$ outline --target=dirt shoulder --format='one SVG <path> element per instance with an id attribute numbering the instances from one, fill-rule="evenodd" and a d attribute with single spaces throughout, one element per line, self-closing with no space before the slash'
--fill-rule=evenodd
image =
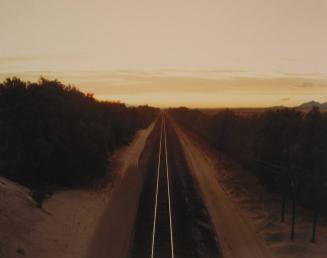
<path id="1" fill-rule="evenodd" d="M 43 209 L 38 209 L 31 197 L 28 189 L 3 178 L 0 178 L 0 257 L 9 258 L 19 257 L 42 258 L 77 258 L 86 257 L 90 246 L 93 242 L 94 236 L 98 227 L 98 223 L 102 218 L 108 207 L 112 205 L 113 195 L 122 183 L 129 180 L 128 175 L 131 170 L 136 167 L 147 140 L 154 127 L 154 123 L 145 130 L 140 130 L 129 145 L 117 151 L 113 158 L 113 168 L 115 175 L 114 181 L 109 181 L 100 188 L 92 190 L 65 190 L 57 192 L 51 198 L 44 202 Z"/>
<path id="2" fill-rule="evenodd" d="M 236 221 L 232 215 L 227 217 L 227 223 L 231 221 L 237 225 L 235 221 L 244 224 L 248 235 L 244 235 L 243 229 L 238 227 L 235 230 L 241 242 L 241 246 L 248 241 L 255 239 L 254 244 L 257 243 L 263 247 L 269 256 L 264 255 L 258 256 L 257 252 L 253 255 L 246 256 L 246 252 L 238 254 L 236 257 L 267 257 L 290 258 L 321 258 L 326 257 L 327 252 L 327 248 L 325 244 L 327 240 L 327 224 L 326 219 L 319 218 L 319 222 L 316 243 L 310 243 L 312 224 L 312 214 L 307 210 L 300 208 L 297 209 L 297 215 L 295 241 L 290 241 L 291 207 L 291 203 L 288 201 L 285 224 L 280 222 L 280 210 L 281 200 L 279 195 L 273 193 L 267 192 L 252 174 L 231 160 L 225 157 L 219 160 L 217 152 L 201 139 L 192 133 L 179 129 L 179 132 L 184 142 L 184 146 L 191 150 L 188 155 L 191 163 L 197 163 L 197 157 L 202 157 L 199 166 L 195 164 L 193 167 L 203 173 L 205 168 L 209 170 L 211 175 L 201 175 L 219 183 L 220 191 L 214 190 L 222 196 L 216 198 L 216 202 L 228 202 L 234 212 L 239 217 Z M 218 212 L 218 207 L 216 207 L 217 213 L 209 213 L 216 217 L 218 237 L 220 241 L 228 241 L 229 235 L 225 239 L 225 234 L 230 235 L 227 230 L 224 234 L 222 229 L 227 225 L 219 226 L 219 221 L 226 221 L 222 216 L 226 211 Z M 215 194 L 209 186 L 206 190 L 208 199 L 214 199 Z M 227 249 L 234 247 L 227 243 Z M 231 240 L 235 244 L 237 249 L 237 241 Z M 215 209 L 215 204 L 211 208 Z M 197 177 L 200 180 L 199 174 Z"/>
<path id="3" fill-rule="evenodd" d="M 225 191 L 217 177 L 217 168 L 215 165 L 214 157 L 203 151 L 200 145 L 196 144 L 196 139 L 193 139 L 175 124 L 175 128 L 180 139 L 184 150 L 185 155 L 193 175 L 199 186 L 204 201 L 207 207 L 217 235 L 224 257 L 233 258 L 267 258 L 272 257 L 271 252 L 266 245 L 261 237 L 255 231 L 252 225 L 243 215 Z"/>
<path id="4" fill-rule="evenodd" d="M 133 238 L 134 223 L 135 223 L 140 195 L 142 191 L 144 176 L 146 169 L 145 167 L 148 163 L 149 155 L 153 150 L 154 140 L 159 130 L 151 130 L 159 124 L 155 124 L 149 132 L 146 141 L 142 141 L 142 148 L 134 148 L 138 150 L 124 157 L 126 158 L 124 163 L 125 171 L 121 174 L 121 178 L 112 193 L 111 199 L 106 206 L 97 224 L 97 228 L 94 232 L 91 244 L 88 249 L 86 258 L 126 258 L 129 252 L 131 242 Z M 125 164 L 127 160 L 129 164 Z"/>

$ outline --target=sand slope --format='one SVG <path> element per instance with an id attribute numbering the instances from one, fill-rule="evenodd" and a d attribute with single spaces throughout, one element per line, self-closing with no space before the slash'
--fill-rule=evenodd
<path id="1" fill-rule="evenodd" d="M 272 257 L 271 253 L 263 241 L 258 234 L 256 234 L 253 228 L 234 205 L 228 196 L 224 191 L 216 177 L 216 171 L 211 159 L 195 145 L 185 133 L 175 124 L 176 131 L 180 139 L 189 165 L 194 177 L 198 183 L 204 200 L 215 228 L 223 253 L 224 257 L 229 258 L 268 258 Z"/>
<path id="2" fill-rule="evenodd" d="M 7 258 L 21 257 L 40 258 L 80 258 L 86 256 L 93 239 L 98 223 L 111 201 L 112 192 L 125 180 L 125 175 L 130 167 L 135 167 L 145 144 L 146 140 L 153 128 L 153 123 L 149 128 L 139 131 L 129 145 L 117 151 L 113 158 L 115 179 L 113 183 L 107 182 L 100 189 L 88 190 L 68 190 L 56 192 L 53 197 L 45 202 L 42 209 L 36 208 L 35 203 L 30 196 L 29 190 L 6 179 L 0 177 L 0 257 Z"/>
<path id="3" fill-rule="evenodd" d="M 297 214 L 295 237 L 295 241 L 290 241 L 291 207 L 291 203 L 287 202 L 286 223 L 280 223 L 280 210 L 281 200 L 279 195 L 267 192 L 253 175 L 231 160 L 226 159 L 218 160 L 218 153 L 206 144 L 203 140 L 191 133 L 177 128 L 183 144 L 190 165 L 193 169 L 194 175 L 199 182 L 206 199 L 208 207 L 214 212 L 209 212 L 215 222 L 220 241 L 226 257 L 236 255 L 236 257 L 265 257 L 288 258 L 327 258 L 327 220 L 321 217 L 318 219 L 317 242 L 313 244 L 310 242 L 312 230 L 312 213 L 302 208 L 297 209 Z M 242 246 L 250 240 L 251 248 Z M 229 231 L 227 228 L 229 223 L 234 224 Z M 230 230 L 235 230 L 234 234 L 230 235 Z M 218 186 L 218 190 L 213 188 L 212 185 Z M 241 245 L 240 250 L 238 247 L 239 240 Z M 264 253 L 258 253 L 264 248 Z M 235 220 L 235 215 L 230 213 L 235 213 L 237 218 Z M 258 251 L 256 244 L 260 246 Z M 239 227 L 240 223 L 245 225 Z M 204 183 L 206 179 L 208 182 Z"/>

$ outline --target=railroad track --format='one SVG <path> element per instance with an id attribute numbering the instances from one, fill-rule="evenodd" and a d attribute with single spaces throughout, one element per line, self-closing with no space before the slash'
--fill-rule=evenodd
<path id="1" fill-rule="evenodd" d="M 141 163 L 141 168 L 145 168 L 145 174 L 143 187 L 140 197 L 137 217 L 135 222 L 133 238 L 131 245 L 129 258 L 216 258 L 220 256 L 211 222 L 198 190 L 194 182 L 188 167 L 181 144 L 168 115 L 163 111 L 156 123 L 146 162 Z"/>
<path id="2" fill-rule="evenodd" d="M 166 130 L 165 115 L 163 114 L 161 118 L 160 138 L 157 170 L 156 187 L 155 202 L 154 209 L 153 228 L 152 233 L 151 254 L 150 258 L 161 257 L 169 257 L 174 258 L 174 241 L 173 232 L 172 211 L 172 207 L 171 192 L 169 171 L 167 141 Z M 168 221 L 169 227 L 167 224 Z"/>

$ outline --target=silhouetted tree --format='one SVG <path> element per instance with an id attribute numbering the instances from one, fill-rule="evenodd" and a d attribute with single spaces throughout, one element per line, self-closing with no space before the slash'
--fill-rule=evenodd
<path id="1" fill-rule="evenodd" d="M 320 112 L 318 108 L 314 108 L 306 114 L 293 109 L 285 109 L 269 110 L 260 114 L 245 117 L 230 110 L 219 111 L 214 115 L 202 113 L 198 110 L 192 110 L 184 108 L 170 109 L 171 115 L 185 127 L 200 135 L 218 150 L 244 165 L 252 167 L 255 174 L 268 189 L 279 192 L 283 195 L 282 212 L 281 216 L 283 220 L 286 199 L 291 198 L 300 204 L 317 211 L 326 208 L 326 205 L 321 205 L 327 196 L 327 114 Z"/>
<path id="2" fill-rule="evenodd" d="M 42 78 L 36 83 L 24 82 L 17 78 L 7 79 L 0 85 L 0 174 L 36 189 L 43 185 L 72 186 L 89 183 L 106 174 L 109 157 L 119 146 L 128 143 L 137 130 L 148 126 L 157 114 L 157 109 L 145 106 L 139 107 L 126 107 L 123 103 L 103 102 L 95 100 L 91 94 L 84 94 L 74 87 L 64 85 L 58 81 L 52 81 Z"/>

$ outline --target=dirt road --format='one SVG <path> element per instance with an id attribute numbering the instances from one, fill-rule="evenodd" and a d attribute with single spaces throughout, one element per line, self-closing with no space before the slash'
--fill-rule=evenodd
<path id="1" fill-rule="evenodd" d="M 201 151 L 201 147 L 196 142 L 175 123 L 172 122 L 182 144 L 185 155 L 193 176 L 198 183 L 205 203 L 215 228 L 215 229 L 224 257 L 239 258 L 268 258 L 273 257 L 263 241 L 255 231 L 251 224 L 242 215 L 239 208 L 235 206 L 224 191 L 219 182 L 216 175 L 217 172 L 210 157 L 207 156 L 205 152 Z"/>

